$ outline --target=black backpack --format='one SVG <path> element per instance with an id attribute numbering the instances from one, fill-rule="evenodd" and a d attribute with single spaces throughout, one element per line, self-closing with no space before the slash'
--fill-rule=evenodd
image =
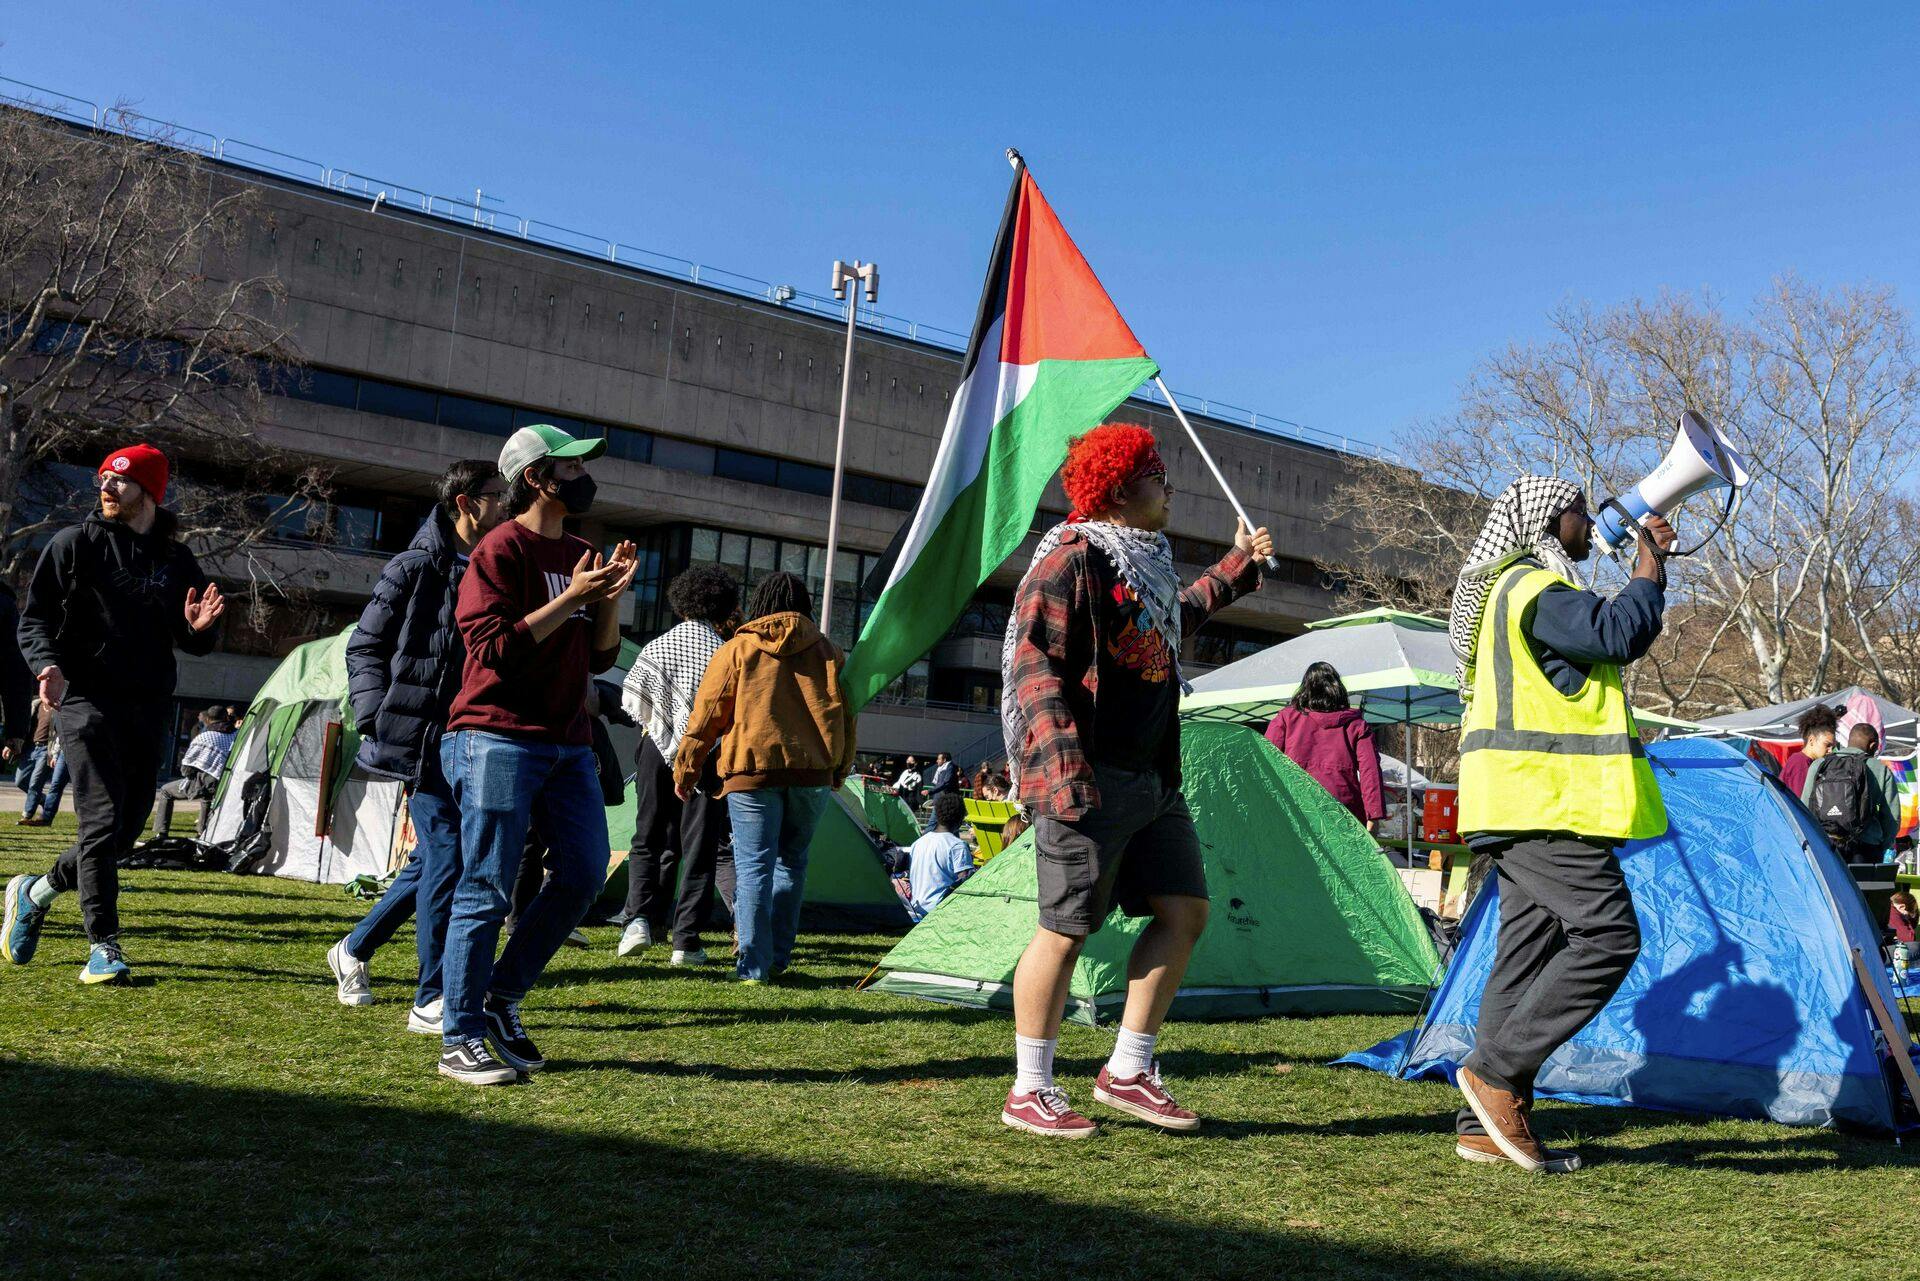
<path id="1" fill-rule="evenodd" d="M 1866 828 L 1873 812 L 1875 784 L 1870 771 L 1870 758 L 1862 753 L 1836 753 L 1821 761 L 1811 796 L 1811 810 L 1836 852 L 1844 857 Z"/>

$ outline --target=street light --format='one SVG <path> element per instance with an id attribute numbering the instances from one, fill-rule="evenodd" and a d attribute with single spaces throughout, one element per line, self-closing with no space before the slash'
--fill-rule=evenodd
<path id="1" fill-rule="evenodd" d="M 878 302 L 879 272 L 876 264 L 835 260 L 831 285 L 834 299 L 847 301 L 847 332 L 835 454 L 825 565 L 824 599 L 821 608 L 820 626 L 823 634 L 830 636 L 835 583 L 834 575 L 844 466 L 844 449 L 851 385 L 853 348 L 859 298 L 848 296 L 849 285 L 862 285 L 869 307 Z"/>

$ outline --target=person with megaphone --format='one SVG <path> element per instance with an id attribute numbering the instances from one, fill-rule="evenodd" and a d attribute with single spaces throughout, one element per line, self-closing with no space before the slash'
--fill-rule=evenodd
<path id="1" fill-rule="evenodd" d="M 1647 653 L 1662 628 L 1666 559 L 1675 533 L 1655 509 L 1635 513 L 1640 538 L 1632 580 L 1611 599 L 1577 586 L 1575 566 L 1592 552 L 1594 522 L 1581 489 L 1563 479 L 1523 475 L 1495 499 L 1454 589 L 1449 627 L 1466 711 L 1461 725 L 1460 828 L 1469 847 L 1494 859 L 1500 915 L 1497 954 L 1481 1000 L 1475 1045 L 1456 1075 L 1466 1103 L 1457 1120 L 1456 1154 L 1470 1162 L 1512 1162 L 1531 1173 L 1578 1169 L 1578 1155 L 1545 1148 L 1531 1130 L 1534 1079 L 1547 1058 L 1604 1007 L 1629 971 L 1641 945 L 1635 909 L 1616 854 L 1621 842 L 1663 834 L 1667 818 L 1622 687 L 1621 667 Z"/>

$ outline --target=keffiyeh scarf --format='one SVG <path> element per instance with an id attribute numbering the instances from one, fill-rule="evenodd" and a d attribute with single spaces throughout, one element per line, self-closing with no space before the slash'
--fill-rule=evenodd
<path id="1" fill-rule="evenodd" d="M 1154 631 L 1165 640 L 1172 656 L 1174 676 L 1184 694 L 1192 689 L 1179 669 L 1182 636 L 1180 602 L 1181 586 L 1174 567 L 1170 543 L 1165 534 L 1092 519 L 1059 523 L 1044 535 L 1029 566 L 1028 573 L 1059 545 L 1063 533 L 1071 528 L 1109 558 L 1122 581 L 1139 600 Z M 1003 730 L 1010 760 L 1020 758 L 1014 745 L 1025 743 L 1027 717 L 1018 702 L 1013 675 L 1018 619 L 1010 618 L 1003 643 L 1002 662 L 1003 689 L 1002 710 Z"/>
<path id="2" fill-rule="evenodd" d="M 1577 581 L 1576 571 L 1552 526 L 1554 521 L 1581 495 L 1579 487 L 1556 477 L 1530 475 L 1518 478 L 1494 500 L 1454 587 L 1449 620 L 1449 640 L 1457 658 L 1456 675 L 1463 702 L 1471 698 L 1474 654 L 1484 605 L 1501 572 L 1522 556 L 1538 557 L 1546 568 L 1571 581 Z"/>
<path id="3" fill-rule="evenodd" d="M 673 761 L 680 738 L 688 722 L 696 692 L 710 662 L 724 642 L 718 631 L 707 622 L 689 620 L 681 623 L 643 647 L 623 681 L 621 706 L 638 722 L 669 764 Z"/>

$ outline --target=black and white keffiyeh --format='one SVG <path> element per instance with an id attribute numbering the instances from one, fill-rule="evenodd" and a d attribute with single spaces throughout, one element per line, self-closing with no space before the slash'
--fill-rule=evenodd
<path id="1" fill-rule="evenodd" d="M 1518 478 L 1494 500 L 1457 580 L 1451 600 L 1449 639 L 1457 658 L 1456 675 L 1463 702 L 1471 697 L 1474 652 L 1484 606 L 1492 587 L 1502 571 L 1522 556 L 1537 556 L 1546 568 L 1573 582 L 1577 573 L 1552 525 L 1582 493 L 1576 485 L 1556 477 L 1529 475 Z"/>
<path id="2" fill-rule="evenodd" d="M 621 705 L 638 722 L 659 749 L 664 759 L 671 764 L 691 714 L 694 698 L 709 663 L 724 643 L 718 631 L 708 622 L 692 620 L 682 622 L 643 647 L 623 681 Z"/>
<path id="3" fill-rule="evenodd" d="M 1182 589 L 1174 566 L 1170 543 L 1165 534 L 1097 520 L 1058 523 L 1044 535 L 1029 566 L 1028 573 L 1059 545 L 1063 532 L 1072 529 L 1109 558 L 1123 582 L 1139 600 L 1153 629 L 1167 642 L 1172 658 L 1174 676 L 1184 694 L 1191 689 L 1178 666 L 1183 636 L 1179 598 Z M 1003 730 L 1010 760 L 1019 760 L 1017 745 L 1025 743 L 1026 717 L 1017 699 L 1013 672 L 1018 620 L 1010 618 L 1003 642 L 1002 663 L 1003 689 L 1002 710 Z"/>

